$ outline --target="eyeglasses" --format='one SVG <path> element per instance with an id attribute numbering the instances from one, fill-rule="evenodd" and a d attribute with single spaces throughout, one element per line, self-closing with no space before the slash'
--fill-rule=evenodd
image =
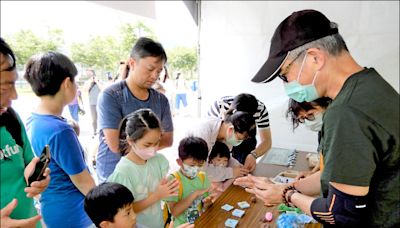
<path id="1" fill-rule="evenodd" d="M 290 68 L 295 61 L 299 58 L 304 51 L 301 52 L 286 66 L 284 70 L 280 70 L 282 71 L 278 74 L 278 77 L 286 83 L 288 83 L 288 80 L 286 76 L 285 76 L 290 70 Z"/>
<path id="2" fill-rule="evenodd" d="M 311 115 L 308 115 L 304 117 L 303 116 L 301 117 L 296 118 L 297 121 L 301 123 L 305 123 L 305 121 L 306 119 L 310 121 L 311 121 L 315 120 L 315 116 L 313 114 L 309 114 Z"/>

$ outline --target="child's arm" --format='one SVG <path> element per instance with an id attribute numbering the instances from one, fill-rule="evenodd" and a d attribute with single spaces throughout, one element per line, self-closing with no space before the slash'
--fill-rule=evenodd
<path id="1" fill-rule="evenodd" d="M 133 203 L 133 209 L 135 213 L 139 213 L 152 205 L 165 198 L 172 196 L 176 196 L 178 195 L 179 183 L 178 181 L 174 179 L 168 181 L 167 179 L 163 178 L 157 188 L 155 192 L 151 194 L 146 198 L 142 200 Z"/>
<path id="2" fill-rule="evenodd" d="M 229 167 L 218 167 L 211 164 L 207 165 L 206 171 L 209 177 L 212 181 L 218 182 L 233 178 L 239 177 L 242 176 L 247 175 L 249 171 L 246 169 L 240 166 L 232 167 L 230 161 Z"/>
<path id="3" fill-rule="evenodd" d="M 235 179 L 233 178 L 231 179 L 229 179 L 222 183 L 222 190 L 224 191 L 233 183 Z"/>
<path id="4" fill-rule="evenodd" d="M 169 209 L 171 213 L 175 218 L 181 215 L 185 210 L 189 208 L 189 207 L 196 198 L 204 194 L 204 193 L 209 191 L 209 189 L 200 189 L 195 191 L 187 197 L 177 202 L 167 202 L 168 204 Z"/>

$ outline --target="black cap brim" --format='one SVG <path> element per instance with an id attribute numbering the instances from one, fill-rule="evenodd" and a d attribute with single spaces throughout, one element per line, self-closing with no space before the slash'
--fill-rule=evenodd
<path id="1" fill-rule="evenodd" d="M 288 55 L 288 52 L 284 55 L 268 58 L 267 60 L 260 69 L 257 73 L 251 80 L 252 82 L 259 83 L 266 83 L 271 81 L 277 77 L 280 71 L 281 67 Z"/>

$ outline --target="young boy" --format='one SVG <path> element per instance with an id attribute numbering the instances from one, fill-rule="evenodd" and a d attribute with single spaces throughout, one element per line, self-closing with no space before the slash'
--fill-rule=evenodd
<path id="1" fill-rule="evenodd" d="M 132 194 L 129 189 L 122 185 L 117 183 L 103 183 L 89 191 L 85 198 L 84 204 L 84 208 L 86 212 L 95 225 L 102 228 L 109 227 L 121 227 L 119 228 L 127 227 L 131 228 L 136 227 L 136 215 L 133 210 L 132 206 L 134 199 Z"/>
<path id="2" fill-rule="evenodd" d="M 208 153 L 208 147 L 206 142 L 202 138 L 189 136 L 181 140 L 178 148 L 179 154 L 179 158 L 177 162 L 180 167 L 180 170 L 175 172 L 168 177 L 171 179 L 176 178 L 180 183 L 179 192 L 178 196 L 170 197 L 164 201 L 167 202 L 169 210 L 172 215 L 172 219 L 174 223 L 174 228 L 186 222 L 193 223 L 210 204 L 212 200 L 212 196 L 208 193 L 211 185 L 206 173 L 200 171 L 207 159 Z"/>

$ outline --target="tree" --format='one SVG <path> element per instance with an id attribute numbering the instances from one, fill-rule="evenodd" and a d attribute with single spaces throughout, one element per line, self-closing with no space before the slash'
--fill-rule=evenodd
<path id="1" fill-rule="evenodd" d="M 197 68 L 197 55 L 196 48 L 178 47 L 175 48 L 167 51 L 168 53 L 168 64 L 171 72 L 181 71 L 189 74 L 191 78 L 193 77 L 193 73 Z"/>
<path id="2" fill-rule="evenodd" d="M 120 39 L 121 37 L 120 44 L 120 54 L 123 59 L 127 57 L 130 53 L 133 46 L 140 37 L 145 36 L 150 38 L 155 39 L 156 35 L 155 37 L 153 30 L 149 27 L 145 25 L 142 21 L 139 21 L 134 24 L 128 24 L 130 23 L 125 24 L 120 27 Z"/>
<path id="3" fill-rule="evenodd" d="M 116 65 L 119 60 L 118 44 L 114 37 L 110 36 L 103 37 L 99 36 L 91 38 L 88 42 L 82 43 L 73 43 L 71 46 L 71 57 L 74 62 L 79 63 L 87 67 L 90 67 L 104 71 L 113 71 L 116 69 Z"/>
<path id="4" fill-rule="evenodd" d="M 35 34 L 30 30 L 22 30 L 6 38 L 7 41 L 13 50 L 16 56 L 17 64 L 17 68 L 21 69 L 31 56 L 38 53 L 50 51 L 59 51 L 64 43 L 63 36 L 63 30 L 59 29 L 49 29 L 45 37 L 40 37 Z"/>

